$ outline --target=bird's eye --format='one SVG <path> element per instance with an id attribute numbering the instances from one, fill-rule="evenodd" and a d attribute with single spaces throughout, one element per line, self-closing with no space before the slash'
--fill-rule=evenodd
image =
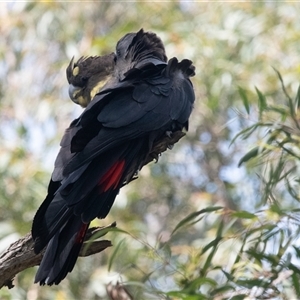
<path id="1" fill-rule="evenodd" d="M 82 81 L 86 82 L 88 79 L 88 77 L 82 77 Z"/>
<path id="2" fill-rule="evenodd" d="M 72 73 L 74 77 L 78 75 L 79 71 L 79 67 L 77 65 L 75 68 L 74 66 Z"/>

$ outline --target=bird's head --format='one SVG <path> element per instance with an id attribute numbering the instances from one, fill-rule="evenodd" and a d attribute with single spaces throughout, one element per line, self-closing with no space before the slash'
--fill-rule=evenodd
<path id="1" fill-rule="evenodd" d="M 113 74 L 115 63 L 115 53 L 110 53 L 112 54 L 102 56 L 98 56 L 82 57 L 75 63 L 73 57 L 69 65 L 66 70 L 67 79 L 69 83 L 69 95 L 72 101 L 82 106 L 82 107 L 86 107 L 94 97 L 104 86 Z"/>
<path id="2" fill-rule="evenodd" d="M 118 74 L 120 78 L 129 70 L 133 68 L 140 68 L 148 63 L 156 64 L 164 64 L 167 62 L 167 58 L 164 46 L 160 38 L 154 33 L 150 32 L 146 32 L 142 29 L 135 33 L 128 33 L 118 41 L 116 48 L 116 55 L 115 59 L 117 67 L 116 70 L 124 74 Z"/>

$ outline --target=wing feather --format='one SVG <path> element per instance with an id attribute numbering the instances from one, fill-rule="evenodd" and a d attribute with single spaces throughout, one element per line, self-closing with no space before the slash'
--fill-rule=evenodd
<path id="1" fill-rule="evenodd" d="M 75 155 L 63 154 L 70 160 L 62 159 L 64 166 L 63 175 L 66 176 L 82 166 L 90 162 L 102 153 L 119 146 L 122 143 L 148 134 L 149 132 L 157 130 L 171 130 L 171 125 L 175 122 L 179 123 L 179 129 L 187 126 L 188 118 L 193 108 L 194 96 L 193 88 L 188 76 L 183 73 L 189 69 L 191 62 L 186 60 L 184 63 L 178 63 L 177 59 L 171 59 L 164 70 L 160 71 L 160 76 L 157 75 L 136 81 L 123 82 L 120 88 L 113 90 L 108 90 L 105 94 L 101 94 L 94 99 L 83 113 L 79 121 L 78 120 L 73 131 L 75 133 L 72 140 L 72 151 L 79 150 Z"/>

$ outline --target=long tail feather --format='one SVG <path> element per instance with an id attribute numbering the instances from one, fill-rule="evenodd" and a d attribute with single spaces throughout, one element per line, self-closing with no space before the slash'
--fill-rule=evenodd
<path id="1" fill-rule="evenodd" d="M 81 222 L 81 220 L 73 216 L 58 233 L 56 233 L 49 243 L 35 278 L 35 283 L 40 282 L 41 285 L 47 284 L 50 285 L 54 284 L 58 284 L 65 278 L 68 273 L 72 271 L 77 259 L 84 240 L 85 235 L 88 228 L 89 224 L 85 224 Z"/>

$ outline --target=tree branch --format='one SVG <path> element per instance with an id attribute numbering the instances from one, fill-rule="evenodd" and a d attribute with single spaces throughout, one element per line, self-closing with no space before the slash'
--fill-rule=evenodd
<path id="1" fill-rule="evenodd" d="M 15 275 L 26 269 L 40 264 L 44 251 L 37 255 L 34 253 L 33 248 L 34 243 L 31 236 L 30 232 L 23 237 L 18 240 L 9 246 L 9 247 L 4 253 L 0 255 L 0 289 L 5 286 L 6 286 L 10 289 L 14 287 L 13 282 Z M 85 243 L 86 247 L 83 246 L 80 252 L 79 256 L 87 256 L 95 254 L 100 252 L 104 250 L 108 247 L 112 246 L 111 242 L 108 240 L 95 241 L 97 240 L 94 240 L 104 235 L 112 228 L 117 227 L 115 222 L 105 227 L 97 227 L 89 228 L 85 238 Z"/>

